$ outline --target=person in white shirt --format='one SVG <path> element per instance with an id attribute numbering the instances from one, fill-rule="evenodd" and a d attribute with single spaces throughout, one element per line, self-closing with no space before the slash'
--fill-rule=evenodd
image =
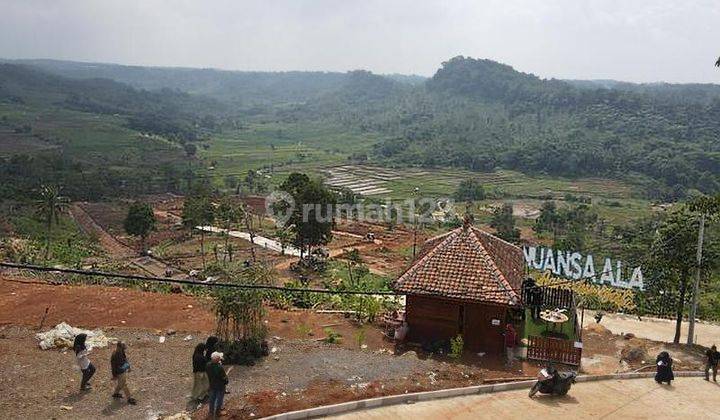
<path id="1" fill-rule="evenodd" d="M 75 352 L 77 363 L 82 373 L 82 377 L 80 385 L 80 389 L 83 391 L 89 390 L 90 386 L 89 381 L 95 373 L 96 369 L 89 359 L 89 350 L 85 344 L 87 338 L 86 334 L 82 333 L 77 335 L 74 340 L 73 349 Z"/>

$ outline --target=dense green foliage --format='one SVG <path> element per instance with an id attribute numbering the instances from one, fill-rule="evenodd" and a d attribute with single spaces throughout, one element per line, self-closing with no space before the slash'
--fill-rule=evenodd
<path id="1" fill-rule="evenodd" d="M 119 114 L 127 117 L 127 126 L 138 131 L 160 135 L 180 141 L 194 141 L 216 128 L 218 123 L 216 117 L 225 110 L 225 106 L 215 100 L 165 88 L 155 91 L 139 90 L 109 79 L 94 79 L 78 80 L 68 79 L 48 74 L 23 66 L 11 64 L 0 64 L 0 99 L 20 103 L 31 102 L 35 99 L 53 99 L 55 104 L 71 109 L 98 114 Z"/>
<path id="2" fill-rule="evenodd" d="M 196 192 L 186 198 L 183 204 L 182 222 L 185 227 L 192 234 L 196 227 L 206 227 L 212 225 L 216 216 L 215 209 L 209 196 L 203 192 Z M 201 253 L 203 268 L 205 268 L 205 247 L 204 242 L 206 230 L 200 229 L 201 249 Z"/>
<path id="3" fill-rule="evenodd" d="M 695 273 L 698 237 L 699 215 L 691 211 L 684 205 L 675 210 L 645 218 L 627 226 L 619 226 L 614 229 L 619 246 L 617 252 L 629 265 L 641 265 L 643 269 L 645 288 L 644 292 L 638 296 L 640 311 L 676 317 L 678 331 L 674 340 L 678 343 L 680 324 L 692 297 L 691 279 Z M 716 271 L 720 255 L 720 233 L 717 224 L 707 224 L 705 233 L 702 264 L 703 274 L 700 299 L 699 317 L 706 319 L 718 319 L 717 306 L 712 302 L 717 302 L 718 296 Z"/>
<path id="4" fill-rule="evenodd" d="M 183 145 L 192 159 L 198 152 L 199 140 L 210 139 L 231 130 L 242 130 L 248 123 L 309 124 L 320 127 L 336 127 L 368 134 L 367 144 L 345 152 L 354 161 L 375 161 L 424 166 L 451 166 L 478 171 L 492 171 L 502 167 L 527 173 L 571 177 L 608 177 L 632 179 L 652 199 L 675 200 L 684 196 L 689 188 L 711 193 L 720 189 L 720 145 L 716 140 L 720 127 L 720 88 L 714 85 L 638 85 L 608 81 L 576 81 L 544 80 L 492 61 L 457 57 L 445 62 L 432 78 L 381 76 L 363 70 L 344 73 L 300 72 L 268 73 L 138 67 L 36 60 L 0 65 L 0 101 L 17 108 L 40 101 L 55 107 L 117 118 L 128 129 Z M 157 161 L 142 176 L 155 178 L 152 184 L 135 183 L 128 174 L 119 175 L 116 168 L 105 165 L 105 175 L 72 153 L 50 157 L 64 166 L 63 173 L 72 174 L 95 171 L 102 174 L 89 183 L 68 175 L 66 184 L 99 183 L 91 195 L 106 194 L 113 179 L 123 177 L 123 190 L 179 189 L 183 175 L 177 164 Z M 34 124 L 10 122 L 7 128 L 34 135 Z M 14 176 L 14 167 L 3 160 L 1 170 Z M 298 163 L 308 158 L 305 152 L 296 151 Z M 274 135 L 281 143 L 286 135 L 279 131 Z M 218 160 L 224 163 L 228 158 L 222 153 Z M 231 177 L 227 185 L 238 186 Z M 38 167 L 49 166 L 40 160 Z"/>
<path id="5" fill-rule="evenodd" d="M 396 136 L 381 143 L 376 150 L 380 156 L 400 162 L 433 166 L 449 165 L 484 171 L 502 167 L 528 172 L 567 176 L 605 176 L 622 177 L 631 172 L 647 176 L 648 190 L 654 198 L 677 199 L 687 187 L 707 192 L 716 191 L 720 184 L 720 146 L 716 140 L 719 129 L 720 100 L 716 97 L 704 103 L 681 103 L 663 100 L 656 95 L 608 89 L 580 89 L 559 80 L 543 80 L 491 61 L 457 57 L 445 63 L 425 87 L 406 94 L 403 100 L 389 103 L 383 121 L 372 114 L 360 123 L 366 126 L 371 119 L 381 124 L 379 128 Z"/>
<path id="6" fill-rule="evenodd" d="M 558 249 L 584 251 L 586 239 L 598 221 L 598 215 L 588 206 L 583 204 L 572 207 L 565 207 L 558 209 L 554 201 L 546 201 L 543 205 L 539 216 L 535 221 L 533 229 L 537 234 L 549 233 L 552 235 L 553 243 L 553 248 Z"/>
<path id="7" fill-rule="evenodd" d="M 293 173 L 278 187 L 283 191 L 289 194 L 294 201 L 294 207 L 284 226 L 291 229 L 295 235 L 293 243 L 303 252 L 310 252 L 313 247 L 325 245 L 332 239 L 332 229 L 334 225 L 334 208 L 336 201 L 335 194 L 329 190 L 319 181 L 310 179 L 306 174 Z"/>
<path id="8" fill-rule="evenodd" d="M 461 181 L 455 193 L 454 197 L 456 201 L 462 202 L 482 200 L 485 198 L 485 191 L 483 185 L 474 179 L 467 179 L 462 181 Z"/>
<path id="9" fill-rule="evenodd" d="M 510 203 L 506 203 L 494 209 L 490 223 L 490 226 L 494 228 L 498 237 L 510 242 L 518 242 L 520 238 L 520 233 L 519 229 L 515 227 L 515 219 L 513 215 L 513 205 Z"/>
<path id="10" fill-rule="evenodd" d="M 156 219 L 152 208 L 149 204 L 142 202 L 133 202 L 128 210 L 128 213 L 124 221 L 123 226 L 126 233 L 140 237 L 141 241 L 141 250 L 145 252 L 145 241 L 148 236 L 156 227 Z"/>

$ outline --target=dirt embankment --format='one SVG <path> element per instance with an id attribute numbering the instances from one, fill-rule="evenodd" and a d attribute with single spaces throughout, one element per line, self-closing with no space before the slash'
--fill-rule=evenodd
<path id="1" fill-rule="evenodd" d="M 101 227 L 79 203 L 73 203 L 69 210 L 72 217 L 85 232 L 89 235 L 96 237 L 103 249 L 107 251 L 111 257 L 118 259 L 123 259 L 135 256 L 136 252 L 129 247 L 123 244 Z"/>
<path id="2" fill-rule="evenodd" d="M 115 287 L 50 285 L 21 283 L 30 280 L 19 278 L 2 278 L 0 282 L 0 295 L 5 296 L 0 302 L 0 325 L 17 325 L 38 326 L 46 309 L 49 308 L 45 326 L 51 326 L 63 321 L 75 326 L 90 328 L 110 326 L 157 329 L 171 329 L 190 331 L 211 331 L 215 324 L 214 317 L 210 311 L 210 302 L 190 296 L 178 294 L 169 295 Z"/>

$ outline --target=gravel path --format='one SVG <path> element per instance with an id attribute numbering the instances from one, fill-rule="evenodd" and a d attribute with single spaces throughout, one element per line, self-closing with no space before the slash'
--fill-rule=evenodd
<path id="1" fill-rule="evenodd" d="M 0 419 L 24 418 L 91 419 L 103 416 L 127 419 L 151 419 L 196 408 L 187 399 L 192 383 L 190 359 L 195 344 L 206 337 L 190 332 L 178 332 L 165 336 L 165 343 L 159 343 L 160 334 L 154 332 L 114 328 L 103 329 L 107 336 L 120 339 L 128 343 L 128 357 L 133 369 L 129 377 L 129 384 L 139 402 L 136 406 L 127 405 L 124 400 L 114 400 L 110 397 L 114 383 L 110 378 L 109 360 L 114 346 L 93 350 L 90 357 L 98 370 L 92 380 L 93 390 L 85 393 L 78 391 L 80 374 L 77 369 L 72 351 L 40 350 L 34 337 L 35 331 L 26 327 L 6 326 L 0 328 L 0 404 Z M 350 386 L 377 380 L 404 379 L 414 373 L 424 375 L 444 367 L 442 362 L 420 359 L 412 353 L 402 356 L 368 350 L 352 350 L 335 345 L 308 340 L 271 339 L 269 344 L 277 350 L 254 366 L 235 366 L 229 374 L 230 382 L 228 400 L 239 399 L 249 393 L 270 390 L 280 392 L 291 392 L 304 388 L 314 381 L 336 381 Z M 190 334 L 192 339 L 184 340 Z"/>
<path id="2" fill-rule="evenodd" d="M 437 361 L 419 359 L 413 354 L 406 356 L 396 356 L 386 353 L 345 349 L 335 345 L 308 341 L 282 341 L 273 341 L 271 345 L 276 347 L 277 351 L 253 367 L 235 367 L 230 377 L 239 389 L 240 393 L 255 391 L 271 385 L 270 388 L 285 391 L 291 391 L 304 388 L 313 381 L 338 381 L 350 384 L 395 378 L 409 377 L 412 373 L 426 373 L 440 366 Z"/>

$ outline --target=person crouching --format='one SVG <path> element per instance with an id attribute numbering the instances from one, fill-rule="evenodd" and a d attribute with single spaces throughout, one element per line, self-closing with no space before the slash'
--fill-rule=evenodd
<path id="1" fill-rule="evenodd" d="M 659 384 L 666 382 L 669 386 L 674 379 L 674 374 L 672 368 L 673 361 L 668 352 L 664 351 L 656 357 L 657 371 L 655 377 L 655 381 Z"/>

